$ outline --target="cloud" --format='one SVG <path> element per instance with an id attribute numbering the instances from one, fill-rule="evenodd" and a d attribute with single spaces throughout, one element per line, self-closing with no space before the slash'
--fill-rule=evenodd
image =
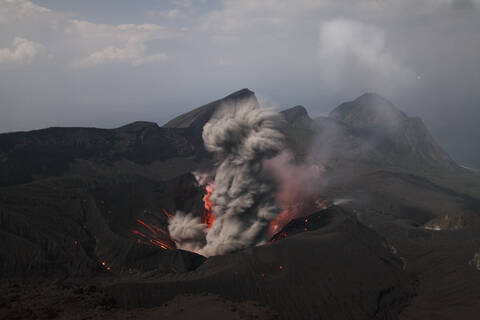
<path id="1" fill-rule="evenodd" d="M 178 34 L 170 29 L 154 24 L 144 24 L 140 25 L 130 24 L 111 26 L 103 24 L 97 24 L 85 21 L 71 20 L 67 33 L 74 36 L 79 36 L 83 41 L 88 43 L 92 46 L 102 46 L 106 43 L 111 44 L 90 53 L 85 57 L 76 59 L 72 65 L 75 67 L 90 67 L 107 63 L 127 63 L 133 66 L 138 66 L 147 63 L 163 61 L 167 60 L 169 56 L 164 52 L 149 52 L 148 43 L 154 40 L 168 39 Z"/>
<path id="2" fill-rule="evenodd" d="M 19 65 L 31 63 L 34 59 L 44 53 L 46 48 L 42 44 L 19 37 L 16 37 L 13 41 L 11 49 L 7 48 L 0 48 L 0 65 Z"/>
<path id="3" fill-rule="evenodd" d="M 111 25 L 91 22 L 86 20 L 74 19 L 69 15 L 37 5 L 30 1 L 22 0 L 0 0 L 0 24 L 7 23 L 22 36 L 25 34 L 46 41 L 48 47 L 55 51 L 55 57 L 65 65 L 77 67 L 92 67 L 104 64 L 113 63 L 135 66 L 168 60 L 168 56 L 165 50 L 158 49 L 159 45 L 158 41 L 171 38 L 180 35 L 181 31 L 176 30 L 155 24 L 125 24 Z M 2 49 L 2 60 L 13 61 L 30 58 L 39 52 L 41 47 L 38 43 L 24 41 L 18 49 Z M 8 30 L 4 29 L 0 31 L 0 41 L 3 34 L 8 34 Z"/>
<path id="4" fill-rule="evenodd" d="M 351 20 L 343 19 L 334 19 L 322 23 L 320 27 L 318 46 L 318 54 L 323 76 L 325 83 L 335 87 L 340 85 L 345 82 L 354 75 L 359 75 L 362 79 L 354 79 L 369 82 L 372 87 L 388 87 L 393 88 L 399 84 L 404 84 L 410 82 L 414 77 L 413 72 L 388 50 L 384 32 L 378 27 Z"/>
<path id="5" fill-rule="evenodd" d="M 149 10 L 146 15 L 150 17 L 155 17 L 171 19 L 177 19 L 186 18 L 187 14 L 181 9 L 177 8 L 172 8 L 174 9 L 166 10 L 161 10 L 157 11 L 153 10 Z"/>
<path id="6" fill-rule="evenodd" d="M 36 15 L 50 13 L 51 10 L 47 8 L 39 6 L 29 1 L 23 0 L 0 0 L 0 22 L 5 22 L 18 20 L 22 20 Z"/>
<path id="7" fill-rule="evenodd" d="M 107 63 L 128 63 L 134 66 L 139 66 L 146 63 L 164 61 L 168 59 L 167 54 L 163 52 L 152 54 L 145 54 L 147 48 L 144 41 L 137 39 L 133 37 L 127 41 L 124 47 L 116 47 L 110 46 L 98 51 L 93 52 L 85 58 L 74 61 L 72 66 L 77 67 L 90 67 Z"/>

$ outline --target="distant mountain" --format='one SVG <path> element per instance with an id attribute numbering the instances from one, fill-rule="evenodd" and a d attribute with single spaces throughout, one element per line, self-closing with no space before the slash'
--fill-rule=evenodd
<path id="1" fill-rule="evenodd" d="M 284 115 L 285 119 L 290 126 L 298 127 L 302 127 L 310 125 L 311 121 L 312 120 L 308 114 L 307 110 L 303 106 L 299 105 L 296 106 L 286 110 L 282 111 L 283 116 Z"/>
<path id="2" fill-rule="evenodd" d="M 329 117 L 343 122 L 356 128 L 382 130 L 387 131 L 399 130 L 403 122 L 408 121 L 407 115 L 394 106 L 391 102 L 376 94 L 372 93 L 366 93 L 350 102 L 342 103 L 329 113 Z"/>
<path id="3" fill-rule="evenodd" d="M 97 175 L 134 174 L 158 180 L 170 179 L 180 174 L 190 172 L 210 161 L 210 155 L 205 151 L 201 135 L 204 125 L 221 105 L 235 105 L 249 99 L 258 104 L 254 93 L 246 88 L 181 115 L 159 127 L 156 123 L 139 121 L 114 129 L 80 128 L 50 128 L 32 131 L 0 134 L 0 187 L 30 182 L 41 179 L 69 175 Z M 349 167 L 406 171 L 417 174 L 435 170 L 456 172 L 462 170 L 435 141 L 420 118 L 409 117 L 390 102 L 376 94 L 368 93 L 335 108 L 328 117 L 310 118 L 304 106 L 298 106 L 282 111 L 286 121 L 285 131 L 288 148 L 292 150 L 297 159 L 313 158 L 327 168 L 340 170 Z"/>
<path id="4" fill-rule="evenodd" d="M 169 179 L 176 174 L 188 172 L 192 167 L 186 163 L 191 159 L 201 157 L 206 154 L 203 147 L 203 140 L 192 129 L 168 128 L 159 127 L 156 123 L 140 121 L 114 129 L 80 128 L 67 128 L 57 127 L 25 132 L 19 132 L 0 134 L 0 186 L 13 185 L 20 183 L 25 183 L 44 178 L 69 174 L 79 174 L 84 175 L 110 172 L 125 173 L 136 171 L 146 176 L 159 177 L 158 173 L 166 174 Z M 182 158 L 178 162 L 182 163 L 186 168 L 170 168 L 171 175 L 160 169 L 158 164 L 176 158 Z"/>
<path id="5" fill-rule="evenodd" d="M 284 127 L 286 139 L 286 143 L 289 149 L 293 151 L 293 153 L 298 160 L 306 158 L 310 152 L 316 133 L 313 126 L 313 121 L 310 117 L 305 107 L 299 105 L 292 108 L 281 111 L 286 121 L 286 126 Z"/>
<path id="6" fill-rule="evenodd" d="M 409 117 L 403 112 L 398 109 L 390 102 L 377 94 L 367 93 L 350 102 L 344 103 L 336 107 L 328 116 L 353 129 L 357 129 L 358 135 L 362 137 L 366 145 L 371 146 L 375 151 L 379 151 L 388 157 L 387 161 L 393 164 L 415 167 L 423 166 L 428 167 L 441 167 L 451 169 L 460 169 L 443 149 L 437 144 L 420 118 L 416 117 Z"/>
<path id="7" fill-rule="evenodd" d="M 309 157 L 317 158 L 325 166 L 335 167 L 368 166 L 378 168 L 395 168 L 415 172 L 427 170 L 462 170 L 438 144 L 431 135 L 420 118 L 409 117 L 387 100 L 376 94 L 367 93 L 350 102 L 343 103 L 331 111 L 328 117 L 310 118 L 304 107 L 298 106 L 282 111 L 287 121 L 287 138 L 290 149 L 295 150 L 296 154 L 302 158 Z"/>

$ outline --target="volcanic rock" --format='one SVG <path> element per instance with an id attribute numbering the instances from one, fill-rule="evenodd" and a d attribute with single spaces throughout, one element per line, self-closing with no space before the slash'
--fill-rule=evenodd
<path id="1" fill-rule="evenodd" d="M 167 217 L 164 213 L 179 210 L 195 212 L 204 208 L 200 200 L 204 193 L 197 185 L 194 177 L 189 174 L 164 182 L 155 182 L 142 177 L 132 176 L 101 177 L 80 179 L 76 178 L 57 178 L 39 181 L 28 184 L 0 188 L 0 239 L 5 245 L 0 247 L 0 265 L 1 277 L 22 278 L 40 277 L 55 278 L 81 277 L 115 273 L 140 272 L 152 270 L 156 272 L 177 272 L 195 269 L 205 258 L 193 253 L 176 250 L 167 250 L 149 240 L 158 240 L 174 246 L 168 236 L 142 224 L 152 222 L 156 228 L 167 230 Z M 148 237 L 139 236 L 131 231 L 137 230 Z M 154 238 L 148 236 L 155 232 L 159 232 Z"/>

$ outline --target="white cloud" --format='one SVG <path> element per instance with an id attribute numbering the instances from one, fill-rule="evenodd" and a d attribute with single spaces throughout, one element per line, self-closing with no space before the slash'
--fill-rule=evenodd
<path id="1" fill-rule="evenodd" d="M 27 64 L 33 61 L 37 57 L 45 52 L 45 48 L 42 44 L 19 37 L 16 37 L 13 41 L 12 48 L 0 48 L 0 65 L 12 65 Z"/>
<path id="2" fill-rule="evenodd" d="M 163 61 L 169 58 L 165 52 L 149 52 L 148 43 L 154 40 L 158 40 L 167 39 L 176 36 L 178 33 L 165 27 L 154 24 L 144 24 L 140 25 L 128 24 L 113 26 L 101 24 L 96 24 L 85 21 L 72 20 L 69 27 L 66 32 L 72 36 L 77 36 L 81 38 L 83 42 L 87 43 L 89 48 L 96 48 L 85 57 L 76 59 L 71 66 L 78 67 L 89 67 L 107 63 L 127 63 L 133 66 L 138 66 L 147 63 Z"/>
<path id="3" fill-rule="evenodd" d="M 143 64 L 163 61 L 168 59 L 168 54 L 161 47 L 160 40 L 168 39 L 179 35 L 182 32 L 155 24 L 127 24 L 111 25 L 91 22 L 83 20 L 72 19 L 69 15 L 39 6 L 30 1 L 24 0 L 0 0 L 0 24 L 8 24 L 8 28 L 0 28 L 0 40 L 17 36 L 28 38 L 32 37 L 42 39 L 43 43 L 51 49 L 58 61 L 70 66 L 81 67 L 91 67 L 103 64 L 114 63 L 132 66 L 138 66 Z M 2 63 L 8 63 L 33 60 L 33 56 L 38 55 L 44 46 L 32 41 L 17 40 L 12 48 L 0 49 Z"/>
<path id="4" fill-rule="evenodd" d="M 171 1 L 175 6 L 180 7 L 192 7 L 193 3 L 193 1 L 191 0 L 173 0 Z"/>
<path id="5" fill-rule="evenodd" d="M 257 27 L 291 28 L 297 25 L 307 25 L 325 18 L 339 16 L 369 16 L 374 19 L 384 17 L 405 16 L 405 14 L 415 16 L 429 15 L 441 12 L 450 12 L 452 8 L 464 7 L 473 8 L 480 6 L 480 0 L 360 0 L 298 0 L 294 1 L 288 0 L 244 0 L 240 1 L 234 0 L 221 0 L 221 8 L 210 12 L 204 21 L 203 28 L 227 34 L 233 34 Z"/>
<path id="6" fill-rule="evenodd" d="M 21 20 L 40 14 L 44 14 L 52 12 L 47 8 L 39 6 L 29 1 L 23 0 L 0 0 L 0 22 L 5 22 L 17 20 Z"/>
<path id="7" fill-rule="evenodd" d="M 152 17 L 156 17 L 170 19 L 174 20 L 177 19 L 182 19 L 187 17 L 187 15 L 182 9 L 176 8 L 172 8 L 174 9 L 166 10 L 161 10 L 157 11 L 153 10 L 149 10 L 147 13 L 147 16 Z"/>
<path id="8" fill-rule="evenodd" d="M 145 55 L 146 47 L 142 41 L 138 42 L 133 39 L 128 41 L 125 47 L 118 48 L 110 46 L 98 51 L 94 52 L 85 58 L 75 61 L 73 66 L 78 67 L 84 67 L 93 66 L 101 64 L 113 62 L 120 63 L 129 63 L 133 66 L 138 66 L 146 63 L 163 61 L 168 59 L 167 54 L 163 52 L 149 55 Z"/>
<path id="9" fill-rule="evenodd" d="M 334 19 L 322 23 L 319 31 L 318 53 L 324 82 L 333 86 L 338 86 L 351 80 L 364 82 L 367 86 L 390 89 L 395 85 L 408 83 L 414 77 L 413 72 L 389 51 L 386 42 L 385 34 L 380 28 L 355 21 L 344 19 Z M 353 75 L 359 75 L 362 79 L 351 79 Z"/>

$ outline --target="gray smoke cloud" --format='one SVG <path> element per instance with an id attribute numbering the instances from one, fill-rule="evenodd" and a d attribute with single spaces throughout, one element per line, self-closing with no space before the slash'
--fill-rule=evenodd
<path id="1" fill-rule="evenodd" d="M 178 220 L 171 218 L 169 230 L 173 239 L 177 240 L 177 248 L 195 248 L 195 252 L 208 256 L 222 254 L 243 248 L 263 243 L 266 239 L 269 224 L 280 212 L 276 202 L 276 185 L 263 169 L 262 161 L 276 156 L 282 149 L 284 145 L 284 136 L 281 130 L 284 121 L 282 116 L 277 112 L 259 107 L 256 99 L 249 99 L 233 105 L 224 105 L 204 127 L 202 136 L 206 149 L 214 154 L 218 162 L 214 183 L 215 189 L 211 198 L 214 205 L 215 221 L 210 230 L 193 222 L 184 219 L 196 220 L 193 216 L 183 216 L 177 219 L 183 221 L 180 225 L 196 228 L 187 232 L 182 228 L 177 228 L 172 225 Z M 189 238 L 184 246 L 183 234 L 188 234 Z M 191 235 L 197 236 L 195 245 L 192 245 Z"/>
<path id="2" fill-rule="evenodd" d="M 174 216 L 170 218 L 168 228 L 169 233 L 176 244 L 176 247 L 179 248 L 191 251 L 197 251 L 202 248 L 205 244 L 205 235 L 204 231 L 205 225 L 201 222 L 200 217 L 196 217 L 191 214 L 186 214 L 182 212 L 177 212 Z"/>

